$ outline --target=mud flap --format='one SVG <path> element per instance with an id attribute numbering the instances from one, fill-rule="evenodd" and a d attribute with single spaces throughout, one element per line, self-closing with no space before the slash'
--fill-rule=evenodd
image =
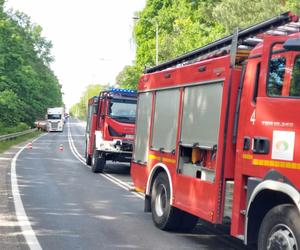
<path id="1" fill-rule="evenodd" d="M 151 196 L 149 195 L 145 195 L 144 208 L 144 212 L 151 212 Z"/>

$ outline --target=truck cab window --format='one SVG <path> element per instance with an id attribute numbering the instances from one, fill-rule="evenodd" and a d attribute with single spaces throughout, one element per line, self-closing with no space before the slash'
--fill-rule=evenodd
<path id="1" fill-rule="evenodd" d="M 61 118 L 61 114 L 48 114 L 48 119 L 56 120 L 60 120 Z"/>
<path id="2" fill-rule="evenodd" d="M 270 61 L 267 88 L 267 94 L 270 96 L 281 96 L 282 94 L 282 90 L 286 68 L 286 58 L 284 57 L 273 57 Z"/>
<path id="3" fill-rule="evenodd" d="M 293 70 L 290 87 L 290 96 L 299 97 L 300 95 L 300 55 L 298 55 L 295 59 Z"/>
<path id="4" fill-rule="evenodd" d="M 112 99 L 109 105 L 109 116 L 114 119 L 125 122 L 135 122 L 136 110 L 136 100 L 124 100 Z"/>

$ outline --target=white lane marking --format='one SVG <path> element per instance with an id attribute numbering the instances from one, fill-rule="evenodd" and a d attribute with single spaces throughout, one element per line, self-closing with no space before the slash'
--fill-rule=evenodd
<path id="1" fill-rule="evenodd" d="M 10 158 L 0 157 L 0 160 L 3 161 L 10 161 L 12 159 Z"/>
<path id="2" fill-rule="evenodd" d="M 28 245 L 31 250 L 41 250 L 42 248 L 36 236 L 36 235 L 31 226 L 31 224 L 28 218 L 23 205 L 19 190 L 17 177 L 16 170 L 16 163 L 18 158 L 22 151 L 26 148 L 28 144 L 27 144 L 19 150 L 12 160 L 11 165 L 11 181 L 12 193 L 14 201 L 15 210 L 18 224 L 20 227 L 23 235 Z M 37 140 L 47 134 L 42 134 L 42 135 L 38 137 L 31 142 L 33 142 Z"/>
<path id="3" fill-rule="evenodd" d="M 82 157 L 76 148 L 72 137 L 71 135 L 70 124 L 68 124 L 68 138 L 69 144 L 71 151 L 73 154 L 85 167 L 90 168 L 91 168 L 90 166 L 86 165 L 85 159 Z M 132 186 L 131 186 L 127 183 L 109 174 L 104 173 L 100 174 L 99 175 L 103 177 L 122 188 L 128 191 L 132 190 Z M 139 198 L 144 199 L 144 195 L 140 193 L 132 192 L 130 192 L 134 195 Z"/>
<path id="4" fill-rule="evenodd" d="M 116 181 L 121 181 L 122 182 L 122 186 L 123 185 L 128 189 L 130 190 L 134 187 L 132 186 L 126 182 L 122 181 L 114 176 L 110 174 L 106 173 L 105 174 L 106 176 Z"/>

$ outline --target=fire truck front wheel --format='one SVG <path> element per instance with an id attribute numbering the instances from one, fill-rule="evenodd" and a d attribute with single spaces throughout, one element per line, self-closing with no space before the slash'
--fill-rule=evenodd
<path id="1" fill-rule="evenodd" d="M 96 150 L 95 149 L 92 158 L 92 169 L 91 167 L 92 172 L 97 173 L 102 173 L 104 169 L 106 161 L 105 154 Z"/>
<path id="2" fill-rule="evenodd" d="M 85 157 L 86 161 L 86 164 L 90 166 L 91 166 L 92 159 L 91 159 L 90 155 L 86 155 L 86 159 Z"/>
<path id="3" fill-rule="evenodd" d="M 283 249 L 292 250 L 300 250 L 300 225 L 299 223 L 300 219 L 299 212 L 294 205 L 287 204 L 279 205 L 270 210 L 266 215 L 263 220 L 259 231 L 258 246 L 259 250 Z"/>
<path id="4" fill-rule="evenodd" d="M 87 149 L 85 149 L 85 154 L 86 164 L 90 166 L 91 166 L 92 160 L 91 156 L 88 154 L 87 153 Z"/>

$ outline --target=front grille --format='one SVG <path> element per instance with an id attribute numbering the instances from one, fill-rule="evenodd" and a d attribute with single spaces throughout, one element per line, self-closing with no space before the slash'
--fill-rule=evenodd
<path id="1" fill-rule="evenodd" d="M 53 129 L 57 129 L 58 127 L 58 123 L 50 122 L 52 130 Z"/>
<path id="2" fill-rule="evenodd" d="M 124 151 L 132 152 L 133 148 L 133 143 L 130 141 L 123 141 L 122 143 L 121 150 Z"/>

